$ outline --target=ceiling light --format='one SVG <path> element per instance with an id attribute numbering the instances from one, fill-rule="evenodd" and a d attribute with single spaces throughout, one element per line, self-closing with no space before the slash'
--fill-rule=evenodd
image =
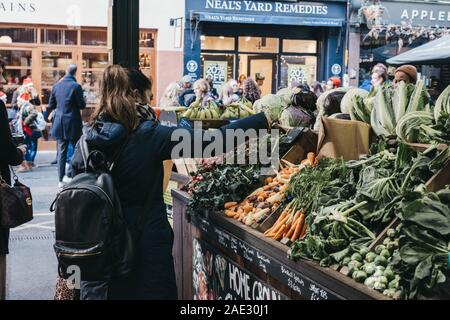
<path id="1" fill-rule="evenodd" d="M 244 41 L 249 42 L 251 39 L 251 37 L 246 37 L 246 40 Z"/>
<path id="2" fill-rule="evenodd" d="M 221 41 L 222 40 L 226 38 L 224 36 L 220 36 Z"/>

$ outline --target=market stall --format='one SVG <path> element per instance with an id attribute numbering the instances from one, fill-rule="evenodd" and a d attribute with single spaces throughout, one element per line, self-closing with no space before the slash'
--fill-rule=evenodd
<path id="1" fill-rule="evenodd" d="M 262 177 L 258 165 L 229 166 L 208 160 L 202 162 L 183 191 L 173 189 L 175 242 L 174 254 L 180 299 L 208 299 L 269 300 L 298 299 L 326 300 L 337 299 L 351 300 L 368 299 L 448 299 L 449 293 L 450 189 L 450 159 L 448 127 L 444 124 L 449 121 L 449 89 L 443 92 L 432 112 L 425 97 L 426 91 L 422 82 L 414 86 L 385 87 L 370 95 L 350 90 L 344 106 L 353 121 L 322 118 L 322 127 L 317 139 L 308 139 L 309 130 L 301 130 L 288 152 L 280 154 L 283 158 L 276 173 Z"/>

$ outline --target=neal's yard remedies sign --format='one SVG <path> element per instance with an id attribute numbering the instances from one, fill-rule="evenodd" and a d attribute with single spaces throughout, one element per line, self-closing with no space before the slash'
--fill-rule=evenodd
<path id="1" fill-rule="evenodd" d="M 278 2 L 239 0 L 197 0 L 195 1 L 187 1 L 187 9 L 193 13 L 198 15 L 199 19 L 205 21 L 231 23 L 245 23 L 291 25 L 322 26 L 338 27 L 344 25 L 346 14 L 346 6 L 335 2 Z"/>

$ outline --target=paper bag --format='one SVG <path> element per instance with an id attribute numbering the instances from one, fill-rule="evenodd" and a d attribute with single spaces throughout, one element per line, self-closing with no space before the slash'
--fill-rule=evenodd
<path id="1" fill-rule="evenodd" d="M 322 125 L 319 131 L 318 150 L 318 156 L 321 157 L 337 158 L 342 157 L 345 161 L 355 160 L 359 160 L 361 156 L 369 154 L 369 152 L 371 141 L 371 126 L 363 122 L 333 119 L 322 117 L 321 120 Z"/>

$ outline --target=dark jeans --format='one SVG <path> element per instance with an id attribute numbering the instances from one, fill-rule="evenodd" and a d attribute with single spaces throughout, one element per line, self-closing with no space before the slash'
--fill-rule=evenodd
<path id="1" fill-rule="evenodd" d="M 38 140 L 39 139 L 30 137 L 27 135 L 25 135 L 25 143 L 27 146 L 27 151 L 25 156 L 25 160 L 29 162 L 34 162 L 37 154 L 38 144 Z"/>
<path id="2" fill-rule="evenodd" d="M 76 145 L 77 141 L 72 141 L 60 139 L 57 140 L 58 152 L 58 163 L 59 181 L 62 182 L 64 177 L 66 174 L 66 164 L 68 157 L 69 145 L 71 144 Z M 68 175 L 70 177 L 71 172 L 69 172 Z"/>

